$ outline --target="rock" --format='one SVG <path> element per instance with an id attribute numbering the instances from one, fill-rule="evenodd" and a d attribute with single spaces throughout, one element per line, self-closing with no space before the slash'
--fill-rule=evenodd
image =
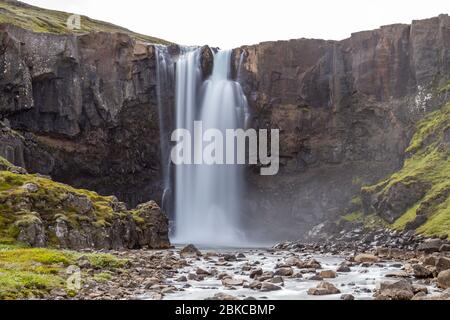
<path id="1" fill-rule="evenodd" d="M 188 280 L 186 276 L 181 276 L 175 280 L 178 282 L 187 282 Z"/>
<path id="2" fill-rule="evenodd" d="M 421 251 L 428 254 L 435 252 L 439 252 L 440 248 L 442 244 L 442 240 L 438 239 L 428 239 L 428 240 L 420 244 L 417 249 L 419 251 Z"/>
<path id="3" fill-rule="evenodd" d="M 423 264 L 428 266 L 432 266 L 434 267 L 436 265 L 437 261 L 438 258 L 434 256 L 428 256 L 424 258 L 423 263 Z"/>
<path id="4" fill-rule="evenodd" d="M 439 249 L 440 252 L 450 252 L 450 244 L 443 244 Z"/>
<path id="5" fill-rule="evenodd" d="M 253 270 L 250 272 L 250 278 L 253 279 L 257 277 L 262 275 L 263 274 L 263 270 L 260 268 Z"/>
<path id="6" fill-rule="evenodd" d="M 214 297 L 204 299 L 207 300 L 216 300 L 225 301 L 229 301 L 240 300 L 236 297 L 228 294 L 222 293 L 218 293 L 213 296 Z"/>
<path id="7" fill-rule="evenodd" d="M 237 257 L 233 254 L 224 254 L 223 257 L 224 260 L 228 262 L 233 262 L 237 261 Z"/>
<path id="8" fill-rule="evenodd" d="M 385 277 L 392 278 L 408 278 L 409 276 L 409 274 L 404 271 L 392 271 L 385 274 Z"/>
<path id="9" fill-rule="evenodd" d="M 320 272 L 319 275 L 321 277 L 324 279 L 329 278 L 336 278 L 336 272 L 332 270 L 324 270 Z"/>
<path id="10" fill-rule="evenodd" d="M 338 289 L 332 284 L 328 282 L 322 282 L 315 288 L 311 288 L 307 290 L 308 295 L 326 295 L 339 294 L 340 292 L 340 290 Z"/>
<path id="11" fill-rule="evenodd" d="M 308 278 L 308 280 L 315 281 L 321 281 L 324 279 L 318 274 L 316 274 Z"/>
<path id="12" fill-rule="evenodd" d="M 349 301 L 351 300 L 355 300 L 355 297 L 353 295 L 349 294 L 344 294 L 341 296 L 341 300 Z"/>
<path id="13" fill-rule="evenodd" d="M 199 275 L 208 276 L 212 275 L 211 272 L 208 271 L 201 268 L 197 268 L 196 270 L 196 274 Z"/>
<path id="14" fill-rule="evenodd" d="M 225 287 L 242 286 L 244 284 L 244 280 L 242 279 L 225 278 L 223 279 L 222 280 L 222 285 L 227 286 Z"/>
<path id="15" fill-rule="evenodd" d="M 284 276 L 288 277 L 293 275 L 293 269 L 289 267 L 285 268 L 282 268 L 275 270 L 274 275 L 279 276 Z"/>
<path id="16" fill-rule="evenodd" d="M 267 281 L 275 284 L 279 284 L 283 286 L 284 284 L 284 282 L 283 277 L 279 276 L 276 276 L 271 279 L 267 280 Z"/>
<path id="17" fill-rule="evenodd" d="M 408 300 L 412 299 L 414 295 L 413 288 L 410 282 L 406 280 L 401 280 L 395 281 L 390 282 L 386 281 L 379 283 L 379 288 L 375 296 L 377 300 Z"/>
<path id="18" fill-rule="evenodd" d="M 220 280 L 222 280 L 226 278 L 232 278 L 232 276 L 226 273 L 221 273 L 217 275 L 217 279 Z"/>
<path id="19" fill-rule="evenodd" d="M 197 281 L 198 280 L 198 276 L 195 274 L 189 273 L 187 277 L 189 280 L 193 280 Z"/>
<path id="20" fill-rule="evenodd" d="M 439 287 L 445 289 L 450 288 L 450 270 L 444 270 L 446 271 L 442 271 L 438 274 L 437 281 Z"/>
<path id="21" fill-rule="evenodd" d="M 93 208 L 93 204 L 92 202 L 87 196 L 73 193 L 68 193 L 65 201 L 67 206 L 74 209 L 78 214 L 83 215 L 84 215 L 90 212 Z"/>
<path id="22" fill-rule="evenodd" d="M 245 254 L 241 253 L 238 253 L 237 256 L 237 258 L 241 259 L 245 259 L 246 258 Z"/>
<path id="23" fill-rule="evenodd" d="M 436 270 L 439 274 L 442 270 L 443 271 L 450 269 L 450 258 L 444 257 L 439 257 L 436 262 Z"/>
<path id="24" fill-rule="evenodd" d="M 428 278 L 432 278 L 434 273 L 427 268 L 422 265 L 418 264 L 414 264 L 413 266 L 412 264 L 413 272 L 415 277 L 421 279 Z"/>
<path id="25" fill-rule="evenodd" d="M 83 268 L 81 269 L 86 269 L 91 267 L 91 263 L 88 257 L 83 255 L 77 259 L 77 263 L 78 267 Z"/>
<path id="26" fill-rule="evenodd" d="M 190 244 L 186 246 L 180 251 L 180 256 L 183 258 L 195 258 L 201 256 L 201 253 L 194 245 Z"/>
<path id="27" fill-rule="evenodd" d="M 264 282 L 261 284 L 261 288 L 260 290 L 264 292 L 273 291 L 281 290 L 282 289 L 281 287 L 269 282 Z"/>
<path id="28" fill-rule="evenodd" d="M 36 193 L 39 189 L 39 188 L 36 184 L 32 183 L 27 183 L 22 186 L 23 189 L 30 193 Z"/>
<path id="29" fill-rule="evenodd" d="M 344 273 L 351 272 L 351 268 L 345 264 L 341 264 L 337 269 L 337 272 L 342 272 Z"/>
<path id="30" fill-rule="evenodd" d="M 422 292 L 420 293 L 428 294 L 428 288 L 425 286 L 417 284 L 413 284 L 412 286 L 413 292 L 416 296 L 416 294 Z"/>
<path id="31" fill-rule="evenodd" d="M 253 281 L 249 284 L 249 288 L 254 290 L 259 289 L 261 289 L 262 283 L 260 281 L 256 280 L 254 281 Z"/>
<path id="32" fill-rule="evenodd" d="M 359 255 L 355 256 L 354 260 L 359 263 L 374 263 L 378 261 L 378 258 L 375 256 L 371 254 L 357 254 Z"/>
<path id="33" fill-rule="evenodd" d="M 295 257 L 290 257 L 284 260 L 284 264 L 287 266 L 292 267 L 296 266 L 301 263 L 300 259 L 299 259 Z"/>

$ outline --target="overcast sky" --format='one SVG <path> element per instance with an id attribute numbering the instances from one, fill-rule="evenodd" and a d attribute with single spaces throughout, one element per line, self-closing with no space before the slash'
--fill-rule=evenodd
<path id="1" fill-rule="evenodd" d="M 397 23 L 409 23 L 413 20 L 432 17 L 442 13 L 450 13 L 450 0 L 403 0 L 373 0 L 369 1 L 357 0 L 228 0 L 80 0 L 23 0 L 25 2 L 42 7 L 86 15 L 93 18 L 110 22 L 144 34 L 158 37 L 184 45 L 200 45 L 207 44 L 224 48 L 232 48 L 247 44 L 255 44 L 263 41 L 299 38 L 315 38 L 339 40 L 349 37 L 352 32 L 374 29 L 382 25 Z"/>

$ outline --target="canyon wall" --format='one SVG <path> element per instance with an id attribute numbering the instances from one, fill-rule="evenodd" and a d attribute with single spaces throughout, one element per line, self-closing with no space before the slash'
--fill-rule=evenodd
<path id="1" fill-rule="evenodd" d="M 432 19 L 415 21 L 410 25 L 398 24 L 353 34 L 350 38 L 342 41 L 331 41 L 304 39 L 263 43 L 234 50 L 234 71 L 248 98 L 252 114 L 252 126 L 256 128 L 280 128 L 281 171 L 277 176 L 259 177 L 257 168 L 250 167 L 246 173 L 248 183 L 244 222 L 266 238 L 296 238 L 320 222 L 332 219 L 348 211 L 349 204 L 364 184 L 373 184 L 402 166 L 406 149 L 413 133 L 414 124 L 427 113 L 438 108 L 448 98 L 439 93 L 438 88 L 448 82 L 450 65 L 450 19 L 446 14 Z M 130 206 L 152 199 L 161 200 L 161 177 L 156 58 L 155 46 L 135 40 L 124 34 L 99 32 L 82 35 L 56 35 L 37 33 L 3 24 L 0 28 L 0 116 L 9 126 L 22 133 L 24 139 L 4 138 L 0 154 L 31 172 L 38 172 L 75 186 L 92 189 L 104 194 L 113 194 Z M 169 89 L 163 93 L 163 101 L 174 101 Z"/>

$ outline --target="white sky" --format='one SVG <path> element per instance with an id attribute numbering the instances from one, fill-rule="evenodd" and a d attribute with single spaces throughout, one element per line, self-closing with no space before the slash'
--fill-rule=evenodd
<path id="1" fill-rule="evenodd" d="M 127 28 L 134 31 L 186 45 L 202 45 L 207 44 L 225 49 L 272 40 L 279 40 L 299 38 L 315 38 L 339 40 L 349 37 L 352 32 L 374 29 L 382 25 L 397 23 L 409 23 L 413 20 L 432 17 L 442 13 L 450 13 L 450 0 L 444 0 L 326 0 L 125 0 L 21 0 L 27 3 L 51 9 L 86 15 L 93 18 L 110 22 Z"/>

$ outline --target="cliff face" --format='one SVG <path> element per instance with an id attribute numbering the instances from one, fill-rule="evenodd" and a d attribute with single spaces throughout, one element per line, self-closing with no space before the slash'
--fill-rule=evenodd
<path id="1" fill-rule="evenodd" d="M 265 43 L 236 49 L 234 62 L 236 74 L 243 86 L 253 111 L 255 128 L 280 128 L 280 150 L 282 165 L 280 175 L 273 177 L 261 177 L 249 172 L 249 194 L 248 209 L 251 225 L 270 226 L 270 232 L 281 231 L 274 237 L 305 231 L 317 222 L 332 219 L 348 211 L 353 197 L 358 194 L 362 185 L 371 184 L 402 166 L 406 148 L 413 132 L 413 124 L 426 113 L 439 107 L 448 99 L 448 95 L 436 89 L 447 83 L 450 73 L 450 19 L 446 14 L 432 19 L 415 21 L 410 25 L 389 25 L 376 30 L 356 33 L 341 42 L 305 39 Z"/>
<path id="2" fill-rule="evenodd" d="M 427 113 L 436 109 L 448 100 L 448 93 L 437 90 L 448 82 L 450 72 L 450 22 L 447 15 L 414 22 L 410 25 L 393 25 L 354 34 L 348 39 L 339 42 L 307 39 L 263 43 L 234 50 L 234 70 L 249 100 L 255 128 L 280 128 L 281 172 L 275 177 L 261 177 L 249 167 L 245 220 L 247 224 L 276 238 L 297 237 L 316 224 L 348 212 L 351 201 L 364 185 L 376 183 L 402 166 L 406 149 L 414 131 L 414 124 Z M 11 127 L 23 133 L 24 139 L 2 136 L 1 154 L 16 164 L 25 166 L 29 171 L 51 175 L 55 180 L 117 196 L 131 206 L 152 199 L 161 199 L 160 137 L 157 102 L 156 54 L 154 46 L 133 39 L 123 34 L 101 32 L 77 35 L 57 35 L 37 33 L 2 24 L 0 28 L 0 116 L 9 121 Z M 173 100 L 165 90 L 162 99 Z"/>
<path id="3" fill-rule="evenodd" d="M 1 95 L 0 114 L 8 119 L 12 127 L 27 133 L 25 143 L 8 143 L 10 148 L 9 160 L 23 164 L 30 171 L 50 175 L 57 180 L 76 186 L 97 190 L 103 194 L 114 194 L 132 206 L 158 196 L 160 179 L 159 136 L 156 90 L 156 71 L 154 46 L 131 39 L 128 35 L 112 33 L 92 33 L 84 35 L 59 35 L 36 33 L 10 26 L 0 26 L 0 85 Z"/>

